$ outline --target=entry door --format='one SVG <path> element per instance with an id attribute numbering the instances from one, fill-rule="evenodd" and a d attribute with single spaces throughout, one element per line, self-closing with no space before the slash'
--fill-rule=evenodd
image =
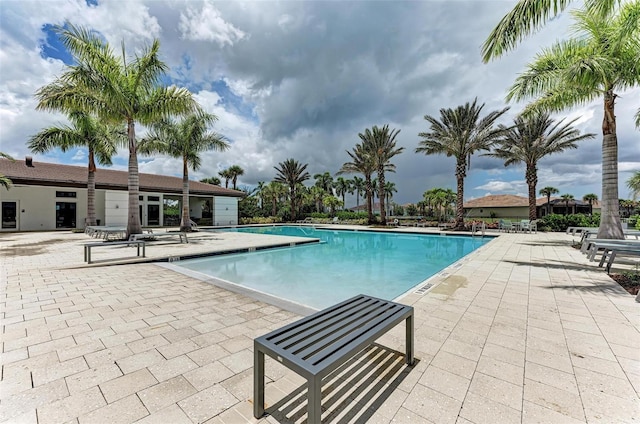
<path id="1" fill-rule="evenodd" d="M 1 210 L 2 218 L 1 229 L 18 229 L 18 223 L 17 202 L 10 202 L 2 202 Z"/>
<path id="2" fill-rule="evenodd" d="M 76 203 L 66 202 L 56 202 L 56 228 L 76 228 Z"/>
<path id="3" fill-rule="evenodd" d="M 158 204 L 148 204 L 147 207 L 147 225 L 150 226 L 159 226 L 160 224 L 160 205 Z"/>

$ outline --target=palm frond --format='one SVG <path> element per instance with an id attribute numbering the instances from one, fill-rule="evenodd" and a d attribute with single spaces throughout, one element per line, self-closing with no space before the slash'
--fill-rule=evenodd
<path id="1" fill-rule="evenodd" d="M 489 36 L 482 46 L 482 53 L 483 61 L 486 63 L 512 49 L 523 39 L 537 30 L 544 25 L 548 19 L 556 15 L 565 9 L 572 0 L 520 0 L 508 14 L 504 16 L 497 26 L 492 30 Z"/>

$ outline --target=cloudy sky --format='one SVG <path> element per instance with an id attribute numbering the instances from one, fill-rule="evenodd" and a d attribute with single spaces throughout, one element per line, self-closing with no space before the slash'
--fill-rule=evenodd
<path id="1" fill-rule="evenodd" d="M 345 152 L 359 142 L 358 133 L 377 124 L 401 130 L 397 140 L 406 150 L 394 159 L 398 171 L 386 177 L 397 185 L 396 203 L 417 202 L 425 191 L 434 187 L 455 188 L 454 159 L 413 153 L 419 142 L 418 132 L 428 131 L 424 115 L 439 116 L 440 108 L 453 108 L 477 98 L 487 112 L 505 107 L 505 92 L 540 48 L 568 35 L 570 18 L 566 12 L 506 56 L 484 65 L 479 50 L 487 35 L 516 1 L 331 1 L 247 2 L 108 0 L 4 0 L 0 2 L 0 150 L 20 159 L 29 154 L 25 141 L 44 127 L 65 122 L 62 115 L 35 111 L 34 92 L 61 74 L 71 59 L 50 29 L 67 21 L 99 31 L 119 52 L 122 40 L 131 54 L 157 37 L 161 44 L 161 57 L 171 69 L 165 82 L 189 88 L 203 107 L 220 118 L 214 129 L 232 141 L 230 151 L 205 153 L 202 168 L 192 174 L 193 180 L 211 176 L 234 163 L 246 170 L 238 184 L 251 185 L 274 179 L 274 166 L 289 157 L 308 164 L 310 173 L 336 172 L 348 158 Z M 539 187 L 553 186 L 578 198 L 592 192 L 601 197 L 601 103 L 596 103 L 557 114 L 556 118 L 577 118 L 580 130 L 598 134 L 594 140 L 583 141 L 578 149 L 548 157 L 539 164 Z M 522 167 L 505 168 L 501 161 L 475 155 L 465 185 L 466 199 L 492 194 L 527 194 Z M 619 148 L 620 198 L 630 197 L 625 183 L 632 171 L 640 169 L 640 133 L 633 127 L 633 115 L 640 103 L 640 89 L 620 93 L 617 106 Z M 181 176 L 181 161 L 165 157 L 140 158 L 140 171 Z M 34 160 L 86 166 L 87 150 L 79 149 L 63 154 L 59 151 L 34 156 Z M 126 170 L 127 153 L 122 150 L 114 160 L 114 168 Z M 501 122 L 508 124 L 524 105 L 510 104 L 511 109 Z"/>

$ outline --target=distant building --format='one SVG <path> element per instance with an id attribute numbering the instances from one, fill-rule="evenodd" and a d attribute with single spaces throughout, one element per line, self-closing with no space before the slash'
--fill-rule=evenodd
<path id="1" fill-rule="evenodd" d="M 470 218 L 487 218 L 491 217 L 502 218 L 528 218 L 529 214 L 528 197 L 512 195 L 489 195 L 479 198 L 470 200 L 464 203 L 465 217 Z M 547 205 L 547 197 L 536 198 L 536 216 L 539 218 L 549 213 L 556 214 L 572 214 L 581 213 L 586 214 L 600 212 L 601 207 L 599 202 L 595 201 L 593 205 L 578 199 L 570 200 L 568 204 L 568 210 L 565 200 L 561 198 L 552 197 L 549 205 Z M 550 212 L 547 211 L 550 206 Z"/>
<path id="2" fill-rule="evenodd" d="M 35 162 L 28 157 L 23 161 L 0 159 L 0 174 L 12 179 L 13 185 L 10 189 L 0 188 L 0 231 L 27 231 L 84 228 L 87 210 L 87 167 Z M 139 194 L 141 224 L 146 227 L 179 225 L 180 216 L 164 214 L 166 207 L 181 208 L 182 198 L 182 178 L 140 173 Z M 243 192 L 190 180 L 190 216 L 197 222 L 203 219 L 215 225 L 236 225 L 238 221 L 238 200 L 244 196 Z M 96 217 L 102 225 L 117 226 L 126 226 L 128 207 L 128 172 L 99 168 L 96 172 Z"/>

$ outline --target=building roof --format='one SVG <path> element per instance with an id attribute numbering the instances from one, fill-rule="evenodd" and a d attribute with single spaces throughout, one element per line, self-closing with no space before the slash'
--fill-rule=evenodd
<path id="1" fill-rule="evenodd" d="M 528 207 L 528 198 L 526 197 L 514 195 L 490 195 L 470 200 L 464 203 L 464 208 L 489 208 L 512 207 Z M 555 206 L 560 206 L 565 204 L 564 199 L 557 197 L 551 197 L 551 204 Z M 580 206 L 587 205 L 589 203 L 578 199 L 574 199 L 569 202 L 569 206 L 576 204 Z M 548 202 L 546 197 L 536 198 L 536 206 L 543 206 Z M 600 208 L 600 204 L 598 200 L 593 203 L 593 208 L 596 209 Z"/>
<path id="2" fill-rule="evenodd" d="M 14 184 L 86 188 L 87 182 L 87 167 L 56 164 L 31 161 L 31 166 L 28 166 L 29 161 L 13 161 L 6 159 L 0 159 L 0 174 L 10 178 Z M 142 192 L 154 191 L 168 193 L 182 193 L 182 178 L 162 175 L 139 173 L 139 187 Z M 98 168 L 96 172 L 96 189 L 128 190 L 128 172 L 108 169 Z M 189 180 L 189 194 L 200 195 L 211 195 L 237 197 L 246 196 L 243 192 L 201 182 Z"/>

